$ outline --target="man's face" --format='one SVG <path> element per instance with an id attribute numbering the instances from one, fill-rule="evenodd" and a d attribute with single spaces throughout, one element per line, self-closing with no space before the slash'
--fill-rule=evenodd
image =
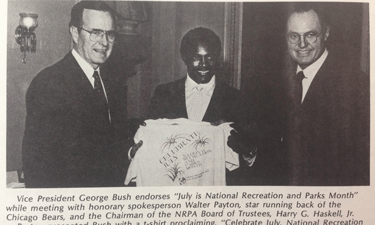
<path id="1" fill-rule="evenodd" d="M 184 61 L 187 67 L 188 74 L 196 83 L 201 84 L 208 83 L 215 74 L 215 71 L 218 66 L 218 55 L 214 55 L 215 51 L 210 48 L 206 43 L 198 43 L 192 50 L 188 52 Z"/>
<path id="2" fill-rule="evenodd" d="M 312 9 L 310 11 L 302 13 L 295 13 L 291 15 L 288 21 L 287 26 L 287 35 L 300 35 L 300 41 L 294 44 L 290 43 L 287 39 L 288 45 L 288 51 L 291 56 L 301 67 L 303 69 L 315 62 L 321 56 L 325 49 L 325 42 L 329 35 L 329 26 L 325 30 L 321 25 L 318 16 Z M 307 35 L 318 35 L 316 40 L 313 44 L 307 40 Z"/>
<path id="3" fill-rule="evenodd" d="M 90 33 L 84 30 L 93 31 L 91 30 L 115 31 L 115 25 L 110 13 L 96 10 L 84 9 L 83 14 L 83 28 L 79 33 L 77 28 L 71 28 L 71 31 L 74 42 L 76 43 L 75 48 L 80 55 L 95 69 L 101 64 L 105 62 L 110 55 L 113 47 L 113 43 L 110 43 L 107 38 L 107 35 L 104 35 L 102 39 L 98 41 L 90 41 Z"/>

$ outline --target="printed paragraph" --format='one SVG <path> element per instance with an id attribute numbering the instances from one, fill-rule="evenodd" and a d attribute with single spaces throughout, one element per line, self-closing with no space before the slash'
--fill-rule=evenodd
<path id="1" fill-rule="evenodd" d="M 5 205 L 6 211 L 5 218 L 1 218 L 7 223 L 20 225 L 31 224 L 71 225 L 75 224 L 94 225 L 361 225 L 365 222 L 356 215 L 356 211 L 351 208 L 355 199 L 359 196 L 359 192 L 299 192 L 293 193 L 263 192 L 183 192 L 177 192 L 169 194 L 157 193 L 147 193 L 143 194 L 125 193 L 126 189 L 121 193 L 117 193 L 94 195 L 84 193 L 69 195 L 60 194 L 50 195 L 45 194 L 37 195 L 16 195 L 13 204 Z"/>

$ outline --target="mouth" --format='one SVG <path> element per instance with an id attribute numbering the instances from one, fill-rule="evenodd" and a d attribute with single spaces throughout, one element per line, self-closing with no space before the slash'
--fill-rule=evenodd
<path id="1" fill-rule="evenodd" d="M 307 55 L 313 50 L 304 50 L 300 51 L 297 51 L 298 54 L 303 55 Z"/>
<path id="2" fill-rule="evenodd" d="M 108 49 L 95 49 L 93 50 L 97 53 L 103 54 L 106 54 L 107 50 Z"/>
<path id="3" fill-rule="evenodd" d="M 207 72 L 208 74 L 209 70 L 200 70 L 202 71 L 198 71 L 202 76 L 206 75 Z"/>

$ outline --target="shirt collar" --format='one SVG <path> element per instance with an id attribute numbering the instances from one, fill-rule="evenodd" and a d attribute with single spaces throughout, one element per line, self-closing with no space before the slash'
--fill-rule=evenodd
<path id="1" fill-rule="evenodd" d="M 83 59 L 81 55 L 79 55 L 77 51 L 74 48 L 72 51 L 72 54 L 85 74 L 88 78 L 89 79 L 91 79 L 95 70 L 92 67 L 88 62 Z M 100 71 L 99 66 L 97 70 L 100 75 Z"/>
<path id="2" fill-rule="evenodd" d="M 328 52 L 326 48 L 325 50 L 319 59 L 307 67 L 303 70 L 301 68 L 298 64 L 297 69 L 296 73 L 303 71 L 305 77 L 313 79 L 324 62 L 328 55 Z"/>
<path id="3" fill-rule="evenodd" d="M 216 81 L 215 74 L 208 83 L 202 84 L 197 84 L 187 73 L 187 77 L 185 83 L 185 90 L 187 91 L 191 91 L 196 87 L 199 85 L 199 86 L 203 87 L 203 90 L 206 94 L 211 95 L 212 95 L 215 85 Z"/>

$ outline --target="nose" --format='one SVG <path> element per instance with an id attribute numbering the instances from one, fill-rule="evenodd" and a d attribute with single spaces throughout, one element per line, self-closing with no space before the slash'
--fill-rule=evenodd
<path id="1" fill-rule="evenodd" d="M 308 45 L 305 39 L 305 36 L 301 35 L 300 36 L 299 47 L 302 48 L 304 48 Z"/>
<path id="2" fill-rule="evenodd" d="M 100 42 L 103 46 L 107 46 L 109 42 L 108 39 L 107 35 L 109 35 L 107 33 L 103 33 L 103 35 L 100 41 Z"/>
<path id="3" fill-rule="evenodd" d="M 207 60 L 205 56 L 203 56 L 202 58 L 201 56 L 200 65 L 201 67 L 205 67 L 207 62 Z"/>

